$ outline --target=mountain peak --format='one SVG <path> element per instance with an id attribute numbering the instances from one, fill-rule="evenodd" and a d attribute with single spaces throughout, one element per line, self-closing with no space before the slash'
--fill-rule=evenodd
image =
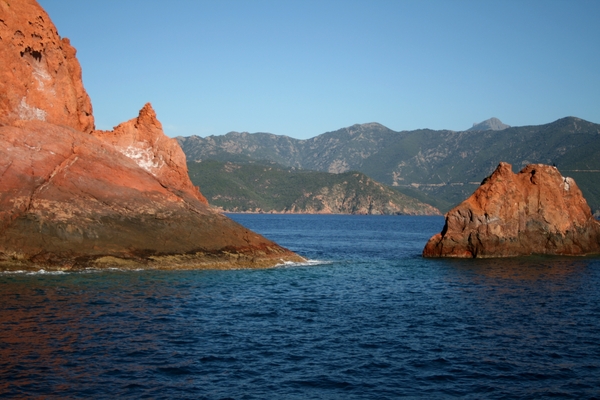
<path id="1" fill-rule="evenodd" d="M 474 123 L 472 127 L 467 131 L 483 131 L 492 130 L 497 131 L 506 129 L 511 127 L 501 122 L 498 118 L 493 117 L 491 118 L 479 123 Z"/>

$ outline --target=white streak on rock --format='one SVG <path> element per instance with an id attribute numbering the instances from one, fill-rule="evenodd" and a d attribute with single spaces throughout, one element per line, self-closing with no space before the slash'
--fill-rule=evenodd
<path id="1" fill-rule="evenodd" d="M 51 81 L 51 76 L 40 62 L 33 62 L 33 72 L 32 74 L 38 83 L 38 90 L 43 91 L 46 89 L 45 86 L 46 83 Z M 50 88 L 50 93 L 55 94 L 54 88 Z"/>
<path id="2" fill-rule="evenodd" d="M 145 148 L 130 146 L 125 148 L 123 147 L 117 147 L 117 150 L 124 155 L 133 160 L 142 168 L 147 171 L 156 176 L 155 172 L 159 169 L 164 165 L 164 161 L 160 158 L 156 158 L 152 148 L 149 147 Z"/>
<path id="3" fill-rule="evenodd" d="M 19 118 L 23 120 L 38 120 L 45 121 L 47 115 L 46 111 L 27 104 L 25 96 L 23 97 L 18 107 Z"/>

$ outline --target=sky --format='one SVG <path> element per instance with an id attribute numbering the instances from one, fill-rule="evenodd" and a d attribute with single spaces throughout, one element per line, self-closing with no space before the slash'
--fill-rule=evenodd
<path id="1" fill-rule="evenodd" d="M 512 126 L 545 124 L 570 115 L 600 124 L 600 0 L 317 0 L 38 0 L 58 29 L 59 34 L 70 39 L 83 69 L 84 86 L 91 97 L 97 129 L 109 129 L 136 116 L 146 102 L 151 102 L 168 136 L 221 135 L 231 131 L 266 132 L 304 139 L 359 123 L 377 122 L 397 131 L 426 128 L 464 130 L 493 116 Z"/>

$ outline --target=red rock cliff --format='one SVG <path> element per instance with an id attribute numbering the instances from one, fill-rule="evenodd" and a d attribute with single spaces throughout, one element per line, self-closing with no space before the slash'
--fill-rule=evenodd
<path id="1" fill-rule="evenodd" d="M 80 65 L 75 56 L 76 52 L 67 38 L 60 38 L 55 27 L 46 13 L 34 0 L 20 0 L 16 1 L 0 1 L 0 59 L 2 63 L 0 85 L 0 123 L 9 124 L 19 120 L 40 120 L 54 124 L 68 126 L 84 132 L 91 132 L 94 128 L 94 121 L 90 99 L 83 86 Z"/>
<path id="2" fill-rule="evenodd" d="M 300 259 L 294 254 L 257 234 L 246 229 L 214 211 L 197 199 L 179 195 L 163 185 L 154 176 L 138 166 L 135 161 L 117 151 L 110 145 L 89 134 L 39 121 L 26 121 L 16 127 L 8 126 L 0 127 L 0 256 L 0 267 L 26 267 L 32 264 L 47 267 L 85 267 L 128 262 L 137 266 L 176 267 L 251 267 L 277 264 L 280 259 Z"/>
<path id="3" fill-rule="evenodd" d="M 81 71 L 73 49 L 65 39 L 61 40 L 46 13 L 32 0 L 0 1 L 0 80 L 0 269 L 50 268 L 55 269 L 111 266 L 161 268 L 230 268 L 271 266 L 286 260 L 302 261 L 300 257 L 214 211 L 188 178 L 185 156 L 175 140 L 166 137 L 152 107 L 148 104 L 140 111 L 139 116 L 118 126 L 112 131 L 94 131 L 90 102 L 81 82 Z"/>
<path id="4" fill-rule="evenodd" d="M 600 223 L 593 218 L 591 211 L 580 190 L 573 179 L 562 176 L 555 167 L 539 164 L 527 166 L 517 174 L 513 174 L 511 164 L 501 163 L 496 169 L 469 198 L 447 213 L 445 225 L 442 232 L 432 237 L 424 247 L 423 257 L 459 257 L 463 258 L 486 257 L 505 257 L 536 254 L 569 255 L 583 255 L 600 253 Z"/>

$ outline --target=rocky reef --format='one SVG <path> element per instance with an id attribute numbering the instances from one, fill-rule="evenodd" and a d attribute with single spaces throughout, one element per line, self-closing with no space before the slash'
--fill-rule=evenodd
<path id="1" fill-rule="evenodd" d="M 109 131 L 95 131 L 90 99 L 83 86 L 80 67 L 68 39 L 60 37 L 47 14 L 34 0 L 23 0 L 14 2 L 0 2 L 0 58 L 5 66 L 0 77 L 0 260 L 0 269 L 61 269 L 95 267 L 148 268 L 227 268 L 266 267 L 286 261 L 303 261 L 302 257 L 243 227 L 210 208 L 200 191 L 189 180 L 185 156 L 177 142 L 166 136 L 150 104 L 144 106 L 137 117 Z"/>
<path id="2" fill-rule="evenodd" d="M 577 255 L 600 254 L 600 223 L 593 218 L 590 208 L 574 180 L 568 177 L 563 177 L 556 167 L 539 164 L 528 165 L 517 174 L 513 173 L 511 165 L 502 162 L 471 196 L 446 214 L 445 225 L 441 233 L 434 235 L 428 242 L 423 251 L 423 257 L 442 257 L 475 258 L 506 257 L 529 255 Z"/>

